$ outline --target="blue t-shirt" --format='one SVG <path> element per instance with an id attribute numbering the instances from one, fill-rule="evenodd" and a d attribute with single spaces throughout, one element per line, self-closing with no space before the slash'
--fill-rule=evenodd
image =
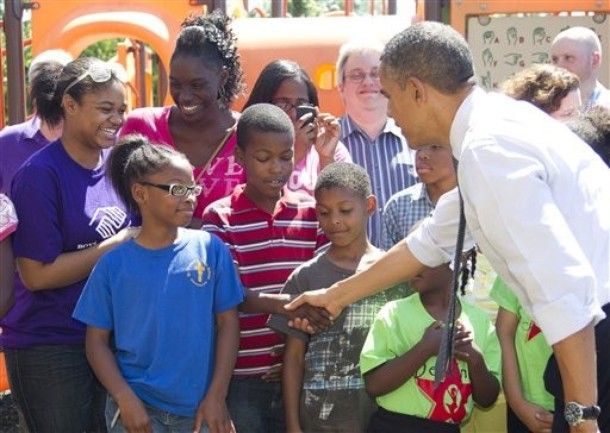
<path id="1" fill-rule="evenodd" d="M 74 311 L 74 317 L 90 326 L 113 331 L 116 361 L 125 380 L 141 400 L 153 407 L 183 416 L 194 416 L 198 405 L 207 391 L 213 375 L 215 339 L 215 314 L 234 308 L 243 300 L 244 292 L 228 249 L 217 237 L 206 232 L 180 228 L 178 239 L 174 244 L 159 250 L 147 249 L 130 240 L 104 255 L 93 270 Z"/>
<path id="2" fill-rule="evenodd" d="M 15 257 L 22 257 L 45 263 L 52 263 L 62 254 L 88 248 L 112 236 L 132 223 L 132 218 L 115 192 L 105 172 L 105 163 L 109 150 L 102 151 L 100 166 L 94 169 L 85 168 L 71 158 L 60 141 L 55 141 L 36 153 L 19 169 L 12 183 L 12 199 L 20 222 L 13 238 L 13 250 Z M 72 318 L 72 313 L 85 283 L 85 279 L 59 288 L 31 292 L 15 277 L 15 304 L 1 322 L 2 330 L 0 344 L 8 348 L 24 348 L 38 345 L 83 344 L 85 335 L 85 326 Z"/>

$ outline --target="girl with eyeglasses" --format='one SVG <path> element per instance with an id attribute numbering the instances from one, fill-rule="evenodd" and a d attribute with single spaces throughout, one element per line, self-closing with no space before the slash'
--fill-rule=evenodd
<path id="1" fill-rule="evenodd" d="M 330 163 L 339 161 L 344 162 L 352 162 L 351 158 L 347 149 L 339 140 L 340 129 L 337 119 L 329 113 L 320 113 L 318 108 L 319 102 L 316 88 L 305 70 L 295 62 L 288 60 L 277 60 L 268 64 L 261 72 L 243 109 L 258 103 L 270 103 L 276 105 L 287 113 L 293 122 L 295 133 L 294 158 L 294 168 L 287 185 L 290 190 L 304 192 L 312 196 L 319 172 Z M 298 117 L 297 106 L 305 106 L 314 107 L 316 115 L 313 119 L 309 113 Z"/>
<path id="2" fill-rule="evenodd" d="M 13 181 L 11 194 L 20 223 L 14 235 L 13 246 L 20 277 L 15 279 L 15 303 L 1 322 L 0 344 L 4 347 L 12 393 L 31 433 L 58 433 L 106 432 L 103 414 L 105 393 L 90 368 L 85 355 L 85 325 L 70 317 L 87 277 L 101 255 L 128 239 L 134 231 L 125 228 L 132 224 L 132 217 L 112 188 L 104 172 L 110 146 L 114 145 L 126 109 L 124 84 L 108 64 L 94 58 L 80 58 L 64 66 L 52 97 L 48 102 L 48 116 L 55 125 L 63 120 L 62 136 L 32 156 L 18 171 Z"/>
<path id="3" fill-rule="evenodd" d="M 192 218 L 202 187 L 195 182 L 192 166 L 184 155 L 166 146 L 152 145 L 141 134 L 124 137 L 109 157 L 108 174 L 116 191 L 128 208 L 141 217 L 142 225 L 137 236 L 102 257 L 89 278 L 74 312 L 74 317 L 87 324 L 86 349 L 92 368 L 109 393 L 106 418 L 110 433 L 135 432 L 202 432 L 227 433 L 235 432 L 224 401 L 237 354 L 239 327 L 236 307 L 243 299 L 243 289 L 237 276 L 229 250 L 220 239 L 204 231 L 184 228 Z"/>
<path id="4" fill-rule="evenodd" d="M 192 225 L 199 227 L 201 215 L 208 204 L 230 194 L 235 186 L 246 181 L 242 167 L 235 161 L 234 150 L 236 142 L 235 127 L 238 114 L 230 109 L 230 104 L 242 90 L 242 71 L 236 45 L 236 39 L 230 27 L 230 19 L 218 10 L 208 15 L 189 16 L 183 23 L 169 64 L 169 90 L 175 105 L 164 107 L 151 107 L 136 109 L 130 113 L 121 132 L 121 136 L 133 133 L 143 134 L 153 142 L 168 145 L 185 154 L 193 167 L 196 182 L 204 188 L 198 199 Z"/>

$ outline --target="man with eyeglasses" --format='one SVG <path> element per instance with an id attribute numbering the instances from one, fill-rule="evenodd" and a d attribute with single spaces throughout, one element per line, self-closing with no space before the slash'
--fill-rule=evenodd
<path id="1" fill-rule="evenodd" d="M 371 242 L 376 246 L 381 247 L 383 207 L 392 195 L 417 183 L 413 156 L 400 130 L 392 119 L 388 117 L 388 101 L 380 92 L 379 72 L 380 58 L 383 48 L 382 44 L 365 41 L 355 40 L 346 43 L 340 49 L 336 66 L 339 90 L 344 104 L 345 114 L 340 118 L 341 132 L 340 141 L 346 145 L 352 158 L 353 162 L 365 168 L 370 176 L 373 192 L 377 198 L 378 208 L 369 220 L 367 229 Z"/>

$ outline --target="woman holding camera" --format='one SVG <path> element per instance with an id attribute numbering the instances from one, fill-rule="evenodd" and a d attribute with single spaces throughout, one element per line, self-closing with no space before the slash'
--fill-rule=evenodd
<path id="1" fill-rule="evenodd" d="M 339 140 L 340 128 L 338 121 L 334 116 L 328 113 L 320 113 L 318 107 L 318 96 L 316 88 L 304 69 L 295 62 L 288 60 L 277 60 L 268 64 L 261 72 L 244 107 L 259 103 L 271 103 L 281 108 L 289 115 L 295 127 L 294 169 L 287 185 L 290 190 L 304 192 L 312 196 L 319 171 L 330 163 L 338 161 L 351 162 L 351 158 L 347 149 Z"/>

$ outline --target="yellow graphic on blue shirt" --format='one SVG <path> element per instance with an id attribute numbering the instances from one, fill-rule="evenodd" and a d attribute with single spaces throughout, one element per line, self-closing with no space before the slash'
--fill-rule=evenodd
<path id="1" fill-rule="evenodd" d="M 200 287 L 204 286 L 211 278 L 211 270 L 204 262 L 199 259 L 195 259 L 190 263 L 188 267 L 187 276 L 192 283 L 197 286 Z"/>

